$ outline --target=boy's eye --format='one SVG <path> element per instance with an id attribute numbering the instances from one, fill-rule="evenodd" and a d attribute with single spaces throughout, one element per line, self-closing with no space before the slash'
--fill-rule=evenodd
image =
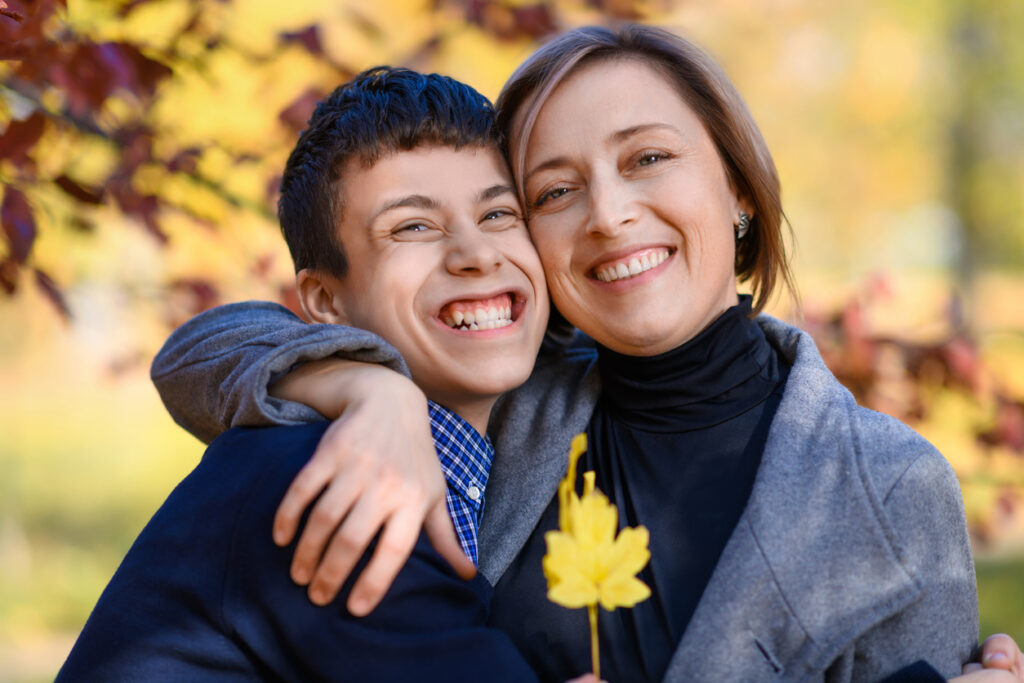
<path id="1" fill-rule="evenodd" d="M 394 231 L 394 234 L 411 233 L 417 233 L 429 231 L 430 227 L 422 223 L 415 223 L 401 226 Z"/>
<path id="2" fill-rule="evenodd" d="M 498 209 L 487 212 L 483 219 L 489 221 L 496 220 L 503 217 L 511 215 L 510 212 L 504 209 Z"/>

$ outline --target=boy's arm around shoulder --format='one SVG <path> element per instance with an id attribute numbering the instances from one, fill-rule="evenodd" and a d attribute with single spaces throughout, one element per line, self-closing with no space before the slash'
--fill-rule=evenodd
<path id="1" fill-rule="evenodd" d="M 354 617 L 344 608 L 351 581 L 333 602 L 321 608 L 308 601 L 305 589 L 290 580 L 288 571 L 293 548 L 275 546 L 268 529 L 280 496 L 319 438 L 320 429 L 310 426 L 279 431 L 277 440 L 264 441 L 264 430 L 247 430 L 231 441 L 214 444 L 243 451 L 271 449 L 276 463 L 240 506 L 236 525 L 231 535 L 221 612 L 223 620 L 259 662 L 284 680 L 401 680 L 448 681 L 459 676 L 499 681 L 530 681 L 536 679 L 505 634 L 485 626 L 491 588 L 481 577 L 470 583 L 459 578 L 423 535 L 380 606 L 368 617 Z"/>
<path id="2" fill-rule="evenodd" d="M 291 425 L 323 419 L 315 410 L 299 403 L 278 399 L 268 395 L 267 387 L 300 363 L 335 356 L 352 360 L 383 364 L 407 375 L 406 366 L 396 350 L 374 334 L 345 326 L 305 323 L 283 306 L 269 302 L 252 301 L 216 307 L 195 317 L 173 332 L 153 361 L 151 377 L 167 409 L 175 421 L 198 438 L 208 443 L 220 433 L 234 426 Z"/>
<path id="3" fill-rule="evenodd" d="M 885 674 L 885 663 L 911 662 L 922 658 L 947 678 L 956 677 L 978 643 L 978 612 L 975 576 L 959 483 L 951 466 L 931 444 L 903 424 L 891 418 L 863 410 L 864 417 L 877 444 L 864 444 L 867 455 L 884 449 L 902 464 L 877 492 L 900 561 L 921 590 L 919 598 L 889 619 L 879 624 L 857 641 L 855 657 L 871 679 Z"/>

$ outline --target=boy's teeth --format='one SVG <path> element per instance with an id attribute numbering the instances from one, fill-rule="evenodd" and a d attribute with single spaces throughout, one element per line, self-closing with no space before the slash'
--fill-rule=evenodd
<path id="1" fill-rule="evenodd" d="M 595 269 L 595 275 L 601 282 L 611 282 L 636 276 L 659 265 L 669 257 L 668 249 L 658 249 L 650 252 L 646 252 L 639 257 L 633 257 L 620 262 L 599 267 Z"/>
<path id="2" fill-rule="evenodd" d="M 449 304 L 442 309 L 440 317 L 449 327 L 464 330 L 481 330 L 501 328 L 512 324 L 511 314 L 512 306 L 511 294 L 505 294 L 485 300 L 479 301 L 460 301 Z"/>

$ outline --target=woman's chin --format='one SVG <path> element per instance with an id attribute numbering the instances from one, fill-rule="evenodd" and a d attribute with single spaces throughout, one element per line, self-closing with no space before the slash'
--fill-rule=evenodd
<path id="1" fill-rule="evenodd" d="M 662 325 L 646 326 L 631 325 L 620 329 L 612 330 L 604 329 L 589 335 L 598 343 L 612 350 L 626 355 L 639 356 L 653 356 L 675 348 L 686 341 L 691 335 L 680 334 L 679 328 Z"/>

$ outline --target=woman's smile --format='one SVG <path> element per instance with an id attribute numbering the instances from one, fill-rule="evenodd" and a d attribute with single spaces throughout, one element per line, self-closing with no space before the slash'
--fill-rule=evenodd
<path id="1" fill-rule="evenodd" d="M 603 262 L 591 269 L 594 278 L 605 283 L 621 282 L 628 280 L 636 280 L 645 273 L 656 275 L 659 268 L 674 252 L 669 248 L 663 247 L 645 248 L 634 251 L 623 257 L 615 257 Z"/>

